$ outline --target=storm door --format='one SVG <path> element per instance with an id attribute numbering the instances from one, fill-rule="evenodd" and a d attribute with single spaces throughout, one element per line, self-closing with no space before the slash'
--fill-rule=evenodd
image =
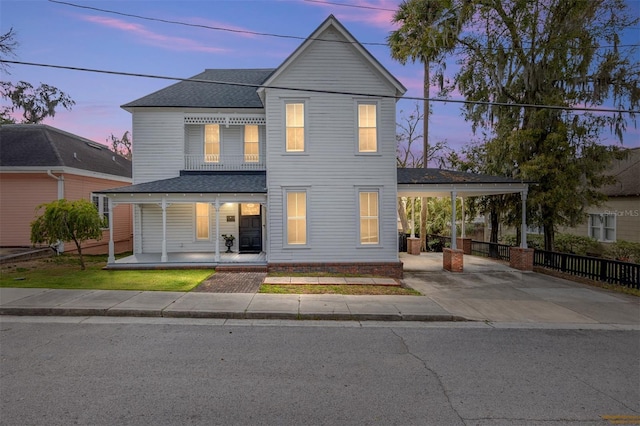
<path id="1" fill-rule="evenodd" d="M 261 205 L 258 203 L 241 203 L 240 208 L 239 235 L 239 253 L 260 253 L 262 250 L 262 228 Z"/>

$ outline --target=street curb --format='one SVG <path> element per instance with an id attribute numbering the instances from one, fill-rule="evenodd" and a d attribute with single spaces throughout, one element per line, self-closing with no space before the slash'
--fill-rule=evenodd
<path id="1" fill-rule="evenodd" d="M 2 307 L 0 311 L 0 316 L 94 316 L 117 317 L 151 317 L 184 318 L 236 319 L 259 320 L 287 320 L 316 321 L 320 320 L 343 321 L 387 321 L 391 322 L 400 321 L 433 322 L 472 322 L 473 320 L 454 315 L 403 314 L 378 314 L 314 313 L 310 314 L 285 312 L 229 312 L 195 311 L 157 310 L 146 310 L 142 309 L 136 310 L 112 309 L 80 308 L 36 308 Z"/>

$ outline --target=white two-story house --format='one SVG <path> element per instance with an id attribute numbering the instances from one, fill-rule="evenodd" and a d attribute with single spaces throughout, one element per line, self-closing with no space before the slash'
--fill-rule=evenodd
<path id="1" fill-rule="evenodd" d="M 109 267 L 125 262 L 170 264 L 180 262 L 220 265 L 231 261 L 268 266 L 270 270 L 325 270 L 402 276 L 397 244 L 397 182 L 395 132 L 396 101 L 407 90 L 331 15 L 277 69 L 212 69 L 122 106 L 132 114 L 134 146 L 132 186 L 104 191 L 113 206 L 124 203 L 134 206 L 134 255 L 117 263 L 112 253 L 109 259 Z M 233 236 L 229 251 L 224 236 Z"/>

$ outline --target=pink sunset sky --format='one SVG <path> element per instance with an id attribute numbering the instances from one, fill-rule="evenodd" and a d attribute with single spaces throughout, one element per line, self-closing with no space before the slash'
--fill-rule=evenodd
<path id="1" fill-rule="evenodd" d="M 4 33 L 13 27 L 19 43 L 14 59 L 19 61 L 184 78 L 198 74 L 207 68 L 276 68 L 330 14 L 335 15 L 350 32 L 393 74 L 408 88 L 407 96 L 422 96 L 422 65 L 409 63 L 404 66 L 391 59 L 388 47 L 384 45 L 387 36 L 394 28 L 390 20 L 400 0 L 351 0 L 341 2 L 354 7 L 303 0 L 278 1 L 274 0 L 164 1 L 93 1 L 69 0 L 72 4 L 158 19 L 229 29 L 224 31 L 152 21 L 42 0 L 1 0 L 0 5 L 0 32 Z M 20 65 L 14 65 L 2 77 L 3 81 L 28 81 L 35 85 L 42 82 L 56 87 L 70 95 L 77 102 L 71 111 L 61 110 L 47 124 L 104 144 L 111 133 L 118 137 L 131 128 L 131 116 L 119 106 L 172 84 L 166 80 L 111 75 Z M 458 149 L 474 139 L 470 125 L 461 117 L 460 104 L 433 102 L 430 123 L 430 142 L 446 140 L 451 148 Z M 623 146 L 640 148 L 640 131 L 630 121 Z M 412 111 L 416 101 L 405 99 L 398 101 L 398 111 Z M 636 27 L 632 33 L 624 35 L 627 43 L 638 44 L 640 31 Z M 637 17 L 640 13 L 640 0 L 629 0 L 630 9 Z M 255 32 L 299 37 L 300 39 L 264 36 Z"/>

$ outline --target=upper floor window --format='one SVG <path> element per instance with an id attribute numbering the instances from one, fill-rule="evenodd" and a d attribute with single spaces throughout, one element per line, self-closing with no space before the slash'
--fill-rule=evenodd
<path id="1" fill-rule="evenodd" d="M 616 215 L 598 214 L 589 214 L 589 236 L 599 241 L 610 242 L 616 242 Z"/>
<path id="2" fill-rule="evenodd" d="M 307 243 L 307 211 L 306 192 L 297 192 L 291 191 L 286 193 L 287 231 L 287 244 L 292 245 L 303 245 Z"/>
<path id="3" fill-rule="evenodd" d="M 209 226 L 209 203 L 196 203 L 196 240 L 208 240 L 210 231 Z"/>
<path id="4" fill-rule="evenodd" d="M 304 103 L 287 103 L 285 107 L 286 109 L 285 119 L 286 135 L 286 152 L 304 152 L 305 148 L 304 107 Z"/>
<path id="5" fill-rule="evenodd" d="M 371 152 L 377 152 L 377 123 L 376 104 L 366 103 L 358 103 L 358 151 L 362 153 Z"/>
<path id="6" fill-rule="evenodd" d="M 366 245 L 375 244 L 379 244 L 379 225 L 378 202 L 378 192 L 361 191 L 359 195 L 360 213 L 359 211 L 360 223 L 360 244 Z"/>
<path id="7" fill-rule="evenodd" d="M 205 125 L 204 140 L 204 150 L 205 162 L 212 163 L 216 163 L 220 162 L 220 129 L 218 124 L 209 124 Z"/>
<path id="8" fill-rule="evenodd" d="M 92 203 L 93 203 L 104 222 L 104 227 L 108 229 L 109 223 L 109 217 L 108 198 L 104 195 L 92 195 Z"/>
<path id="9" fill-rule="evenodd" d="M 259 134 L 257 125 L 244 125 L 244 161 L 248 163 L 251 162 L 259 162 Z"/>

